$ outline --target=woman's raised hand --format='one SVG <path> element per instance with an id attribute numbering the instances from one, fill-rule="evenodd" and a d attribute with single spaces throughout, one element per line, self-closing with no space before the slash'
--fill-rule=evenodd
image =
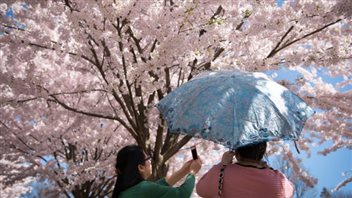
<path id="1" fill-rule="evenodd" d="M 181 168 L 181 170 L 186 171 L 188 174 L 190 171 L 190 167 L 193 160 L 190 160 L 186 162 L 186 164 L 185 162 Z"/>
<path id="2" fill-rule="evenodd" d="M 198 173 L 202 166 L 202 162 L 199 158 L 196 160 L 192 160 L 190 166 L 190 172 L 195 174 Z"/>

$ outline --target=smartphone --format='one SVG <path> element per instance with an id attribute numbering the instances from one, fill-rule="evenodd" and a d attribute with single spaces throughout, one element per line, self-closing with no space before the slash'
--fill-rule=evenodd
<path id="1" fill-rule="evenodd" d="M 198 159 L 197 150 L 196 151 L 196 146 L 192 146 L 191 148 L 192 156 L 194 160 Z"/>

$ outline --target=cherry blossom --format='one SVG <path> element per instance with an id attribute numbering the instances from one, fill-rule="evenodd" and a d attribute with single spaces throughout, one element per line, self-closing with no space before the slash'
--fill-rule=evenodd
<path id="1" fill-rule="evenodd" d="M 22 1 L 10 0 L 0 3 L 1 22 L 0 29 L 0 146 L 0 164 L 4 171 L 1 178 L 1 189 L 28 178 L 40 177 L 54 181 L 60 191 L 67 196 L 85 197 L 89 194 L 99 196 L 110 193 L 114 178 L 114 158 L 118 149 L 127 144 L 135 143 L 141 146 L 147 154 L 153 156 L 153 179 L 165 176 L 169 167 L 171 172 L 181 164 L 180 157 L 188 156 L 183 148 L 199 142 L 201 153 L 221 152 L 217 145 L 186 136 L 168 134 L 166 125 L 154 105 L 169 92 L 206 70 L 235 69 L 239 70 L 269 72 L 284 67 L 301 74 L 294 82 L 281 82 L 304 99 L 318 112 L 307 121 L 303 139 L 297 143 L 300 148 L 310 154 L 310 143 L 332 141 L 331 145 L 320 152 L 325 155 L 342 148 L 352 149 L 351 110 L 352 91 L 343 89 L 351 85 L 351 52 L 352 29 L 351 25 L 352 5 L 348 0 L 306 0 L 286 1 L 280 6 L 273 0 L 241 0 L 237 1 L 219 0 L 184 1 L 176 0 L 125 1 L 107 0 L 98 1 L 58 0 L 45 0 Z M 289 143 L 277 142 L 270 147 L 272 154 L 284 154 L 297 175 L 309 185 L 314 185 L 316 180 L 300 169 L 299 161 L 292 156 L 290 149 L 283 149 L 280 145 Z M 342 79 L 336 84 L 327 82 L 321 76 L 322 70 L 325 76 Z M 218 157 L 214 154 L 204 160 L 206 164 L 214 164 Z M 335 188 L 341 188 L 352 180 L 348 177 Z"/>

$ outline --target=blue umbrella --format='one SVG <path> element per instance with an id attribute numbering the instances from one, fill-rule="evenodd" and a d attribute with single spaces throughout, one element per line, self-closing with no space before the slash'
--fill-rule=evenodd
<path id="1" fill-rule="evenodd" d="M 198 76 L 174 90 L 161 100 L 156 106 L 162 114 L 168 125 L 169 132 L 174 133 L 179 133 L 209 140 L 223 145 L 231 149 L 235 149 L 240 146 L 262 141 L 279 140 L 277 139 L 290 140 L 298 140 L 306 120 L 315 112 L 304 101 L 292 92 L 274 81 L 262 73 L 252 73 L 233 71 L 219 71 L 217 72 L 212 72 Z"/>

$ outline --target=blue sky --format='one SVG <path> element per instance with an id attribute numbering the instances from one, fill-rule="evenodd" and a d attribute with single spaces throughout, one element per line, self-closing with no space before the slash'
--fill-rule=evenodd
<path id="1" fill-rule="evenodd" d="M 285 0 L 278 0 L 276 1 L 278 6 L 280 7 L 284 4 Z"/>
<path id="2" fill-rule="evenodd" d="M 5 17 L 9 18 L 14 21 L 16 27 L 21 29 L 25 29 L 26 27 L 26 25 L 17 20 L 17 18 L 15 17 L 13 9 L 10 7 L 6 10 Z M 12 29 L 10 28 L 2 27 L 4 28 L 0 28 L 0 36 L 5 34 L 3 33 L 6 31 L 12 31 Z M 23 4 L 22 7 L 24 10 L 28 9 L 26 4 Z M 3 17 L 2 15 L 1 17 Z"/>
<path id="3" fill-rule="evenodd" d="M 335 188 L 345 177 L 341 173 L 348 171 L 348 175 L 352 175 L 352 150 L 344 148 L 329 154 L 325 156 L 318 154 L 318 152 L 331 145 L 331 142 L 325 142 L 324 144 L 315 147 L 311 146 L 311 155 L 309 159 L 305 153 L 297 154 L 297 158 L 298 157 L 302 159 L 302 163 L 306 170 L 314 177 L 318 179 L 318 183 L 315 187 L 320 194 L 323 187 L 330 189 Z M 275 77 L 275 80 L 282 80 L 293 81 L 301 75 L 298 72 L 290 70 L 282 66 L 280 70 L 267 72 L 269 75 L 275 72 L 277 73 L 277 77 Z M 318 70 L 318 74 L 323 80 L 325 82 L 335 85 L 343 80 L 342 76 L 335 77 L 331 77 L 327 75 L 327 70 L 324 68 Z M 351 192 L 352 194 L 352 183 L 349 184 L 340 190 Z M 344 92 L 352 90 L 352 85 L 349 85 L 339 90 Z"/>
<path id="4" fill-rule="evenodd" d="M 304 165 L 311 174 L 319 180 L 316 187 L 320 192 L 323 187 L 330 189 L 336 188 L 336 185 L 346 178 L 341 174 L 346 171 L 350 171 L 349 175 L 351 175 L 352 161 L 352 151 L 348 149 L 342 149 L 332 153 L 326 156 L 318 155 L 317 152 L 323 150 L 321 149 L 330 144 L 327 143 L 319 147 L 311 147 L 312 151 L 312 154 L 310 158 L 306 158 L 305 154 L 299 155 L 302 157 Z M 345 191 L 352 191 L 352 184 L 350 183 L 341 189 Z"/>

